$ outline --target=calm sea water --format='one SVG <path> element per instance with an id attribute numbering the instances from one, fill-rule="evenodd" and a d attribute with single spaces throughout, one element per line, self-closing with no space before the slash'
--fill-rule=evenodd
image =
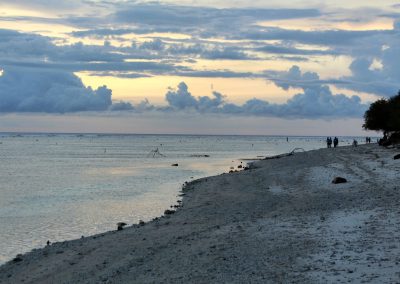
<path id="1" fill-rule="evenodd" d="M 46 134 L 0 134 L 0 265 L 16 255 L 45 245 L 48 239 L 53 242 L 77 238 L 116 229 L 116 223 L 122 221 L 132 224 L 142 220 L 147 221 L 162 214 L 171 205 L 176 204 L 181 187 L 184 182 L 196 178 L 228 172 L 230 167 L 240 165 L 240 160 L 289 152 L 294 148 L 299 147 L 309 150 L 325 147 L 324 137 L 289 137 L 289 142 L 283 137 L 257 136 L 197 136 L 167 135 L 101 135 L 89 134 L 83 135 L 61 134 L 54 135 Z M 350 144 L 353 138 L 341 138 L 341 145 Z M 157 148 L 163 156 L 151 153 Z M 172 167 L 176 163 L 180 166 Z"/>

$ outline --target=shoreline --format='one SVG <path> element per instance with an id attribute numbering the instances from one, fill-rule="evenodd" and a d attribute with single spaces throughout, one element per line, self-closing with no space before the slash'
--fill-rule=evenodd
<path id="1" fill-rule="evenodd" d="M 76 240 L 55 243 L 42 249 L 37 249 L 5 264 L 0 267 L 0 283 L 53 283 L 79 283 L 180 282 L 237 283 L 246 282 L 261 283 L 270 282 L 371 281 L 386 283 L 399 278 L 400 270 L 395 267 L 399 261 L 400 249 L 396 244 L 395 236 L 399 231 L 394 224 L 400 224 L 399 200 L 400 188 L 396 187 L 396 177 L 400 170 L 400 163 L 390 158 L 399 151 L 377 147 L 375 143 L 354 148 L 346 146 L 333 149 L 320 149 L 273 159 L 255 161 L 249 170 L 203 178 L 189 182 L 182 190 L 182 207 L 175 212 L 141 225 L 130 226 L 121 231 L 112 231 Z M 334 175 L 347 175 L 348 183 L 336 185 L 330 184 Z M 375 240 L 384 240 L 379 244 L 375 244 Z"/>

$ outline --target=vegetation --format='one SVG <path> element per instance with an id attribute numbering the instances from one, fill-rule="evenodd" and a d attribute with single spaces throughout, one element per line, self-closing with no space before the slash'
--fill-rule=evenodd
<path id="1" fill-rule="evenodd" d="M 385 137 L 392 138 L 396 140 L 400 134 L 400 90 L 397 95 L 392 97 L 388 99 L 380 99 L 375 102 L 371 104 L 370 108 L 365 112 L 364 117 L 364 123 L 363 128 L 368 130 L 383 131 Z"/>
<path id="2" fill-rule="evenodd" d="M 364 123 L 363 128 L 369 130 L 383 131 L 385 133 L 395 132 L 400 131 L 400 91 L 397 95 L 388 99 L 381 99 L 371 104 L 369 109 L 365 112 L 364 117 Z"/>

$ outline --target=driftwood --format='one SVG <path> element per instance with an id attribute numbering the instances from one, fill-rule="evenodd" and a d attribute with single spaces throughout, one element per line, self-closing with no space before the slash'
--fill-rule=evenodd
<path id="1" fill-rule="evenodd" d="M 151 151 L 150 152 L 147 156 L 147 157 L 151 157 L 152 155 L 153 159 L 155 157 L 166 157 L 166 156 L 159 152 L 158 146 L 157 148 Z"/>
<path id="2" fill-rule="evenodd" d="M 265 160 L 272 159 L 278 159 L 280 158 L 290 156 L 295 154 L 293 153 L 297 153 L 295 152 L 300 150 L 303 152 L 304 152 L 306 151 L 302 148 L 294 148 L 291 152 L 287 153 L 285 153 L 273 156 L 267 157 L 266 156 Z"/>

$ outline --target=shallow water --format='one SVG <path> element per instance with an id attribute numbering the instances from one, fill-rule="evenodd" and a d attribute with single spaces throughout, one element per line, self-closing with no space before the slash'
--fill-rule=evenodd
<path id="1" fill-rule="evenodd" d="M 27 252 L 34 248 L 43 247 L 48 239 L 53 242 L 76 238 L 115 229 L 117 222 L 123 221 L 129 224 L 136 223 L 140 220 L 146 221 L 163 214 L 164 210 L 176 203 L 181 186 L 184 182 L 196 178 L 228 172 L 231 167 L 237 167 L 243 159 L 286 153 L 297 147 L 307 150 L 325 147 L 325 137 L 290 137 L 287 143 L 286 137 L 252 136 L 137 135 L 105 135 L 87 134 L 83 135 L 61 134 L 54 135 L 42 134 L 0 134 L 0 264 L 20 253 Z M 350 144 L 353 138 L 340 138 L 342 145 Z M 150 154 L 156 147 L 163 156 Z M 171 167 L 173 163 L 178 163 L 178 167 Z"/>

